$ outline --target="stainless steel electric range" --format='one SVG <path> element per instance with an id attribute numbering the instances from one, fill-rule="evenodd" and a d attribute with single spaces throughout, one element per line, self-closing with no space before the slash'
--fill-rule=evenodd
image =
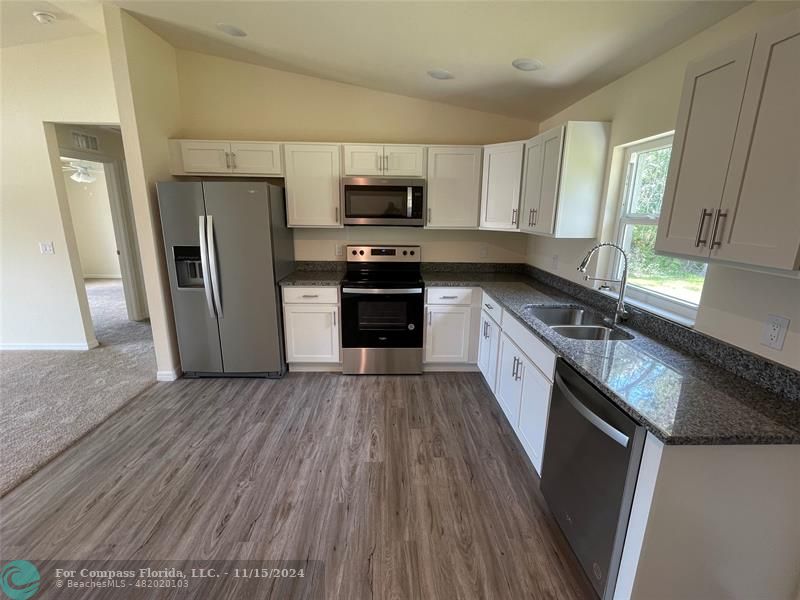
<path id="1" fill-rule="evenodd" d="M 418 374 L 422 372 L 424 301 L 424 287 L 421 274 L 420 248 L 416 246 L 347 246 L 347 271 L 342 283 L 342 338 L 343 374 Z"/>

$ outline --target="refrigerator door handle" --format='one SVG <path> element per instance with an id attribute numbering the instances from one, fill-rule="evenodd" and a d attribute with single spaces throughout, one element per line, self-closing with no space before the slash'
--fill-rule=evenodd
<path id="1" fill-rule="evenodd" d="M 209 312 L 212 317 L 216 318 L 216 313 L 212 297 L 211 281 L 209 275 L 208 252 L 206 236 L 206 229 L 205 216 L 199 215 L 199 229 L 200 251 L 202 271 L 203 285 L 207 304 Z"/>
<path id="2" fill-rule="evenodd" d="M 218 275 L 217 255 L 214 234 L 213 216 L 209 215 L 206 218 L 206 229 L 208 250 L 210 277 L 212 282 L 212 287 L 214 302 L 219 317 L 223 317 L 223 313 Z"/>

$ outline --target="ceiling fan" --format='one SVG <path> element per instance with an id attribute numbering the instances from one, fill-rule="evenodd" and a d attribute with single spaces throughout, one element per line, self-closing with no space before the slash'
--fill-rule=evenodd
<path id="1" fill-rule="evenodd" d="M 90 163 L 86 163 L 82 161 L 71 160 L 66 164 L 62 164 L 62 171 L 67 172 L 72 172 L 70 179 L 79 183 L 91 183 L 95 182 L 97 178 L 91 173 L 99 170 Z"/>

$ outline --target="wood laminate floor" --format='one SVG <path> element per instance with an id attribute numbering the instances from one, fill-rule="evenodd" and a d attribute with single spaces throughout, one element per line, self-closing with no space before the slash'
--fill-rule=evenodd
<path id="1" fill-rule="evenodd" d="M 319 373 L 291 374 L 279 381 L 235 379 L 186 380 L 153 386 L 76 445 L 0 500 L 0 558 L 38 560 L 179 560 L 318 561 L 324 568 L 325 598 L 516 599 L 592 599 L 592 591 L 548 511 L 538 489 L 538 478 L 480 376 L 473 373 L 432 373 L 417 377 L 371 376 L 354 377 Z"/>

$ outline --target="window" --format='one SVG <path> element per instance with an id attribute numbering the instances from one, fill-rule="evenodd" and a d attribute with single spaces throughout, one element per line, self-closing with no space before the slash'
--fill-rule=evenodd
<path id="1" fill-rule="evenodd" d="M 655 254 L 654 246 L 670 158 L 673 136 L 669 135 L 630 146 L 625 153 L 625 181 L 622 187 L 621 210 L 618 229 L 618 244 L 625 249 L 629 261 L 627 298 L 657 311 L 693 321 L 701 295 L 707 264 Z M 616 263 L 617 278 L 621 275 L 621 260 Z"/>

